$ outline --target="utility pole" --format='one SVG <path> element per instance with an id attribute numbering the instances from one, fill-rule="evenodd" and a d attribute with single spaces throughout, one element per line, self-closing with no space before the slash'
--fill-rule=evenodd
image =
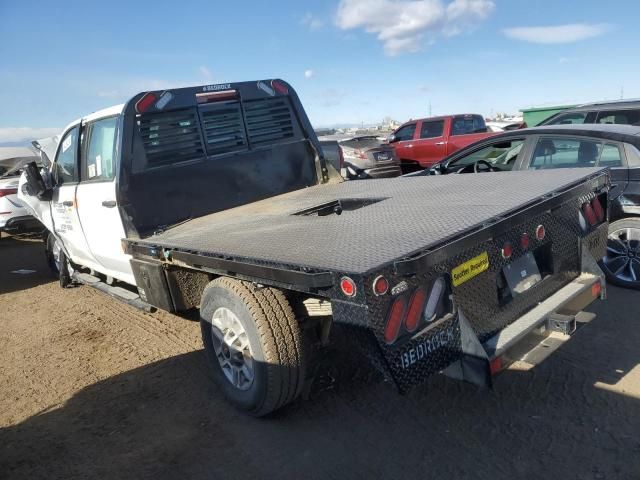
<path id="1" fill-rule="evenodd" d="M 432 115 L 432 108 L 431 101 L 429 101 L 428 110 L 428 116 L 431 117 Z"/>

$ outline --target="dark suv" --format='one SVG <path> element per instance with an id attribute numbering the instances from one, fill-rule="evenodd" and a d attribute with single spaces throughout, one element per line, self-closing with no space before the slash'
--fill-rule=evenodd
<path id="1" fill-rule="evenodd" d="M 594 103 L 582 105 L 562 111 L 548 118 L 539 124 L 539 126 L 552 125 L 581 124 L 625 124 L 629 125 L 640 126 L 640 100 L 622 100 L 620 101 Z"/>

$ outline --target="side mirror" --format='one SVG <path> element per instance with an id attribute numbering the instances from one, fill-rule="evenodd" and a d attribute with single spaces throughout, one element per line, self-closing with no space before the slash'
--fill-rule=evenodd
<path id="1" fill-rule="evenodd" d="M 392 134 L 387 137 L 387 142 L 389 143 L 393 143 L 397 141 L 395 134 Z"/>
<path id="2" fill-rule="evenodd" d="M 45 182 L 35 162 L 31 162 L 25 166 L 24 170 L 26 182 L 24 193 L 30 196 L 35 196 L 42 200 L 49 200 L 51 197 L 52 190 L 46 186 Z"/>
<path id="3" fill-rule="evenodd" d="M 434 165 L 429 169 L 429 175 L 441 175 L 442 173 L 442 164 L 440 163 L 438 163 Z"/>

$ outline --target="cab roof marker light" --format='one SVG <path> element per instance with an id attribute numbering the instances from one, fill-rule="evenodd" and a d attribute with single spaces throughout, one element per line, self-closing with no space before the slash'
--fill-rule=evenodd
<path id="1" fill-rule="evenodd" d="M 445 289 L 445 282 L 444 278 L 440 277 L 434 282 L 429 297 L 424 310 L 424 317 L 427 322 L 433 321 L 437 313 L 437 309 L 440 302 Z"/>
<path id="2" fill-rule="evenodd" d="M 289 93 L 288 87 L 284 84 L 281 82 L 277 80 L 272 80 L 271 83 L 272 88 L 277 92 L 281 94 L 285 95 Z"/>
<path id="3" fill-rule="evenodd" d="M 139 113 L 144 113 L 149 107 L 155 103 L 157 99 L 156 95 L 152 92 L 148 92 L 137 102 L 135 106 L 135 110 Z"/>

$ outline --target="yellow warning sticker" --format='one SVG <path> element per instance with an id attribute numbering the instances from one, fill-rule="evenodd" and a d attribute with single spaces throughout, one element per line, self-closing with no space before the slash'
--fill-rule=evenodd
<path id="1" fill-rule="evenodd" d="M 456 287 L 480 274 L 489 268 L 489 259 L 486 251 L 454 268 L 451 272 L 453 286 Z"/>

